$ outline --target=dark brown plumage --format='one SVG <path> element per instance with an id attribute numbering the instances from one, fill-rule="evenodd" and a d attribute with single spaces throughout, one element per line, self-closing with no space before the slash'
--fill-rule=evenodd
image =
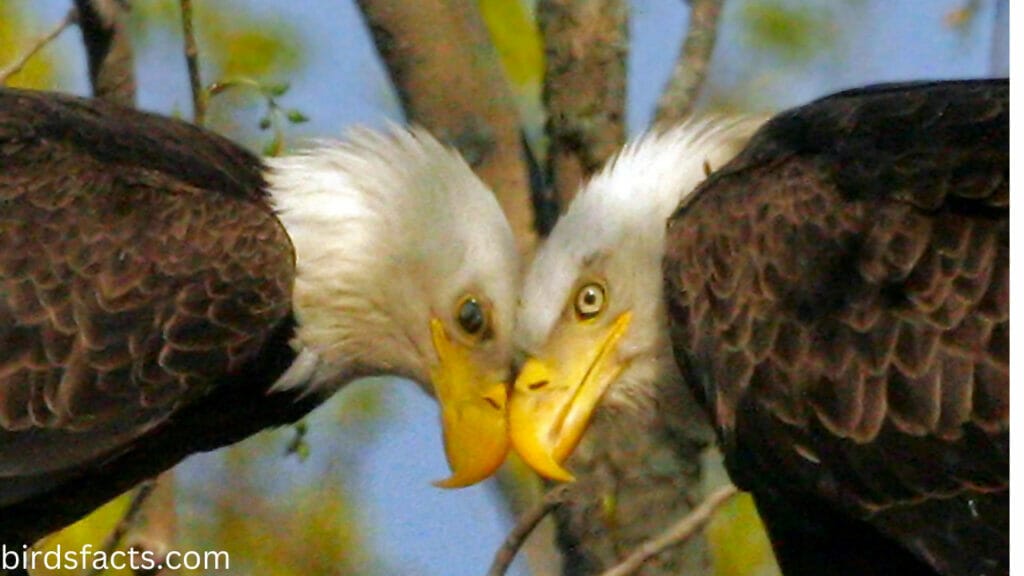
<path id="1" fill-rule="evenodd" d="M 313 399 L 297 404 L 279 395 L 269 403 L 265 392 L 295 356 L 287 342 L 292 335 L 291 300 L 294 260 L 290 240 L 268 206 L 260 161 L 229 141 L 183 123 L 95 102 L 34 92 L 0 90 L 0 424 L 0 541 L 29 541 L 65 523 L 195 451 L 219 447 L 268 426 L 295 420 L 317 403 Z"/>
<path id="2" fill-rule="evenodd" d="M 886 85 L 841 93 L 776 116 L 757 133 L 742 153 L 699 187 L 672 216 L 666 241 L 665 285 L 675 353 L 686 380 L 706 404 L 717 429 L 733 481 L 754 494 L 785 574 L 940 574 L 957 576 L 1008 573 L 1009 528 L 1009 83 L 997 80 Z"/>
<path id="3" fill-rule="evenodd" d="M 354 131 L 343 141 L 323 143 L 285 157 L 261 160 L 224 138 L 184 123 L 104 103 L 55 94 L 0 89 L 0 544 L 22 545 L 73 520 L 140 481 L 171 466 L 189 454 L 230 444 L 271 426 L 296 420 L 346 383 L 365 375 L 401 375 L 416 381 L 439 400 L 445 449 L 453 474 L 440 485 L 459 488 L 482 480 L 501 464 L 507 450 L 506 400 L 517 255 L 512 233 L 495 198 L 457 154 L 421 130 Z"/>

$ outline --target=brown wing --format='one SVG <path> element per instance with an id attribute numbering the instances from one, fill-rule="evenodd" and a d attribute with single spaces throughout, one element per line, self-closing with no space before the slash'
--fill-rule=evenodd
<path id="1" fill-rule="evenodd" d="M 91 101 L 40 93 L 0 90 L 0 412 L 0 504 L 13 502 L 45 487 L 42 482 L 15 482 L 68 470 L 113 453 L 192 400 L 210 392 L 222 376 L 238 372 L 258 353 L 269 333 L 289 314 L 294 258 L 290 241 L 265 201 L 260 161 L 226 140 L 183 123 Z"/>
<path id="2" fill-rule="evenodd" d="M 762 129 L 739 157 L 710 178 L 672 218 L 667 242 L 666 283 L 676 356 L 698 394 L 704 398 L 721 434 L 733 479 L 747 489 L 819 500 L 876 526 L 945 574 L 968 574 L 1004 570 L 1008 563 L 1009 297 L 1009 101 L 1006 81 L 975 81 L 885 86 L 840 94 L 778 116 Z"/>

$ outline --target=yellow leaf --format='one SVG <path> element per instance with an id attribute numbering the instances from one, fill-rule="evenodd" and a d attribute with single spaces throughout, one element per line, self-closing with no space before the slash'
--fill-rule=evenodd
<path id="1" fill-rule="evenodd" d="M 752 497 L 745 493 L 734 498 L 719 510 L 708 527 L 707 534 L 713 562 L 715 576 L 777 576 L 779 572 L 769 540 L 756 510 Z"/>
<path id="2" fill-rule="evenodd" d="M 540 35 L 533 16 L 521 0 L 479 0 L 479 9 L 510 82 L 517 88 L 532 85 L 539 85 L 542 79 L 544 70 L 544 55 Z"/>
<path id="3" fill-rule="evenodd" d="M 131 500 L 132 493 L 130 492 L 115 499 L 101 507 L 88 516 L 60 531 L 44 538 L 33 548 L 44 554 L 39 561 L 48 560 L 45 554 L 49 553 L 49 566 L 58 566 L 56 559 L 58 554 L 62 556 L 58 569 L 51 570 L 37 565 L 37 569 L 31 572 L 31 576 L 79 576 L 90 572 L 80 565 L 75 566 L 68 562 L 68 552 L 72 552 L 76 563 L 82 563 L 82 557 L 77 552 L 84 550 L 87 545 L 91 545 L 92 556 L 101 551 L 105 541 L 123 516 Z M 103 576 L 131 576 L 131 570 L 110 570 L 103 572 Z"/>
<path id="4" fill-rule="evenodd" d="M 5 0 L 0 3 L 0 70 L 4 70 L 25 54 L 38 38 L 57 25 L 58 21 L 42 23 L 30 19 L 26 9 L 29 3 L 23 0 L 13 1 Z M 64 68 L 62 59 L 56 54 L 52 46 L 46 46 L 28 60 L 25 66 L 8 80 L 5 86 L 38 89 L 55 88 Z"/>

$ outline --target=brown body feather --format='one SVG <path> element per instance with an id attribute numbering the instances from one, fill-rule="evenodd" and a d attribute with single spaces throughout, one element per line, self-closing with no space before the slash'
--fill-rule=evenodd
<path id="1" fill-rule="evenodd" d="M 29 540 L 70 520 L 144 478 L 170 466 L 197 449 L 209 449 L 298 416 L 311 407 L 277 399 L 277 409 L 262 405 L 267 389 L 295 355 L 288 345 L 294 260 L 290 240 L 268 205 L 260 160 L 228 141 L 187 124 L 91 101 L 24 91 L 0 91 L 0 474 L 0 540 Z"/>
<path id="2" fill-rule="evenodd" d="M 736 159 L 708 179 L 672 216 L 666 246 L 665 278 L 676 356 L 689 383 L 706 404 L 719 432 L 734 481 L 755 494 L 786 574 L 858 573 L 882 567 L 955 575 L 999 574 L 1008 572 L 1009 384 L 1009 88 L 1005 80 L 894 85 L 842 93 L 777 116 L 764 127 Z"/>

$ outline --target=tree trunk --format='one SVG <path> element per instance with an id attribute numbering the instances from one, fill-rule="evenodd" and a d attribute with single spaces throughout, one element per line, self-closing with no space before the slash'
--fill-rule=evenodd
<path id="1" fill-rule="evenodd" d="M 702 414 L 678 381 L 661 387 L 655 409 L 600 409 L 568 465 L 577 478 L 567 505 L 558 510 L 559 542 L 565 556 L 564 576 L 587 576 L 599 574 L 616 565 L 643 543 L 657 536 L 699 504 L 703 496 L 701 454 L 712 440 L 710 428 Z M 646 563 L 637 574 L 649 576 L 711 573 L 705 538 L 698 536 L 682 546 L 669 549 Z"/>

